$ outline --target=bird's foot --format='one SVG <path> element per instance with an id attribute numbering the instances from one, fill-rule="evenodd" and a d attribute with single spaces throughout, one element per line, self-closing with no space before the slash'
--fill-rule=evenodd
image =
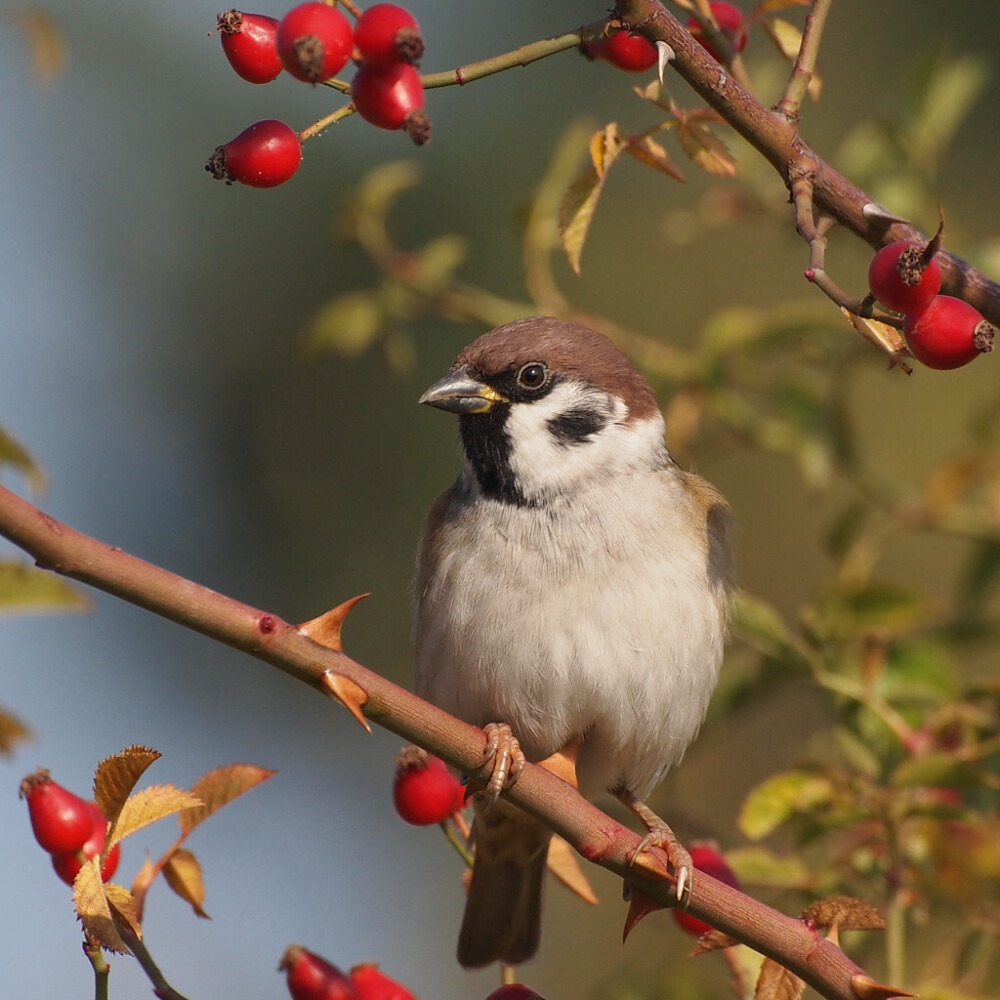
<path id="1" fill-rule="evenodd" d="M 646 827 L 648 832 L 627 860 L 632 867 L 639 856 L 655 846 L 663 850 L 675 875 L 675 893 L 679 904 L 684 905 L 690 898 L 693 881 L 694 864 L 690 854 L 682 845 L 666 822 L 629 790 L 625 789 L 615 792 L 616 796 Z"/>
<path id="2" fill-rule="evenodd" d="M 509 725 L 502 723 L 491 723 L 484 726 L 487 741 L 483 756 L 476 766 L 473 776 L 484 784 L 483 794 L 487 810 L 491 808 L 503 790 L 514 785 L 522 772 L 525 764 L 525 757 L 517 739 L 513 734 Z"/>

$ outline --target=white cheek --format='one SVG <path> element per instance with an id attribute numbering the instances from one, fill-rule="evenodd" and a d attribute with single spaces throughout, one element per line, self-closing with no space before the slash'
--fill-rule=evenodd
<path id="1" fill-rule="evenodd" d="M 573 490 L 584 480 L 615 474 L 623 470 L 662 462 L 666 456 L 662 416 L 658 414 L 652 419 L 628 423 L 628 409 L 621 400 L 606 393 L 578 383 L 564 382 L 557 386 L 545 397 L 537 401 L 513 405 L 506 424 L 512 447 L 510 464 L 519 486 L 529 501 Z M 569 442 L 559 438 L 548 425 L 551 420 L 578 409 L 600 410 L 610 418 L 608 423 L 583 441 Z"/>

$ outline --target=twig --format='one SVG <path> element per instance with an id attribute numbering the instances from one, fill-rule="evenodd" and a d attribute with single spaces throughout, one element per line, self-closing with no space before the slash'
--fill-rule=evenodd
<path id="1" fill-rule="evenodd" d="M 657 0 L 620 0 L 619 8 L 624 18 L 651 41 L 663 40 L 676 54 L 671 64 L 684 80 L 774 167 L 790 190 L 795 171 L 802 173 L 804 167 L 812 172 L 813 198 L 817 210 L 829 216 L 876 249 L 895 240 L 911 239 L 927 243 L 927 237 L 911 226 L 882 212 L 873 212 L 874 200 L 820 157 L 808 145 L 798 132 L 797 124 L 784 115 L 767 109 L 730 74 L 720 71 L 719 65 L 691 36 L 684 26 Z M 943 272 L 943 290 L 964 299 L 977 308 L 994 325 L 1000 324 L 1000 285 L 953 254 L 942 252 L 937 256 Z"/>
<path id="2" fill-rule="evenodd" d="M 40 566 L 92 586 L 261 659 L 329 696 L 324 674 L 344 677 L 366 693 L 365 717 L 428 750 L 468 774 L 480 763 L 485 739 L 482 730 L 457 720 L 334 650 L 318 644 L 293 625 L 82 534 L 62 524 L 7 489 L 0 486 L 0 534 L 32 555 Z M 792 970 L 828 1000 L 870 1000 L 864 985 L 873 982 L 838 947 L 817 937 L 802 921 L 784 915 L 700 872 L 688 908 L 692 914 Z M 660 851 L 650 850 L 631 861 L 641 838 L 582 798 L 572 786 L 539 767 L 527 764 L 516 785 L 504 793 L 511 802 L 548 825 L 586 859 L 608 869 L 666 907 L 676 903 L 672 879 Z M 128 927 L 117 928 L 131 948 Z M 183 1000 L 177 992 L 166 992 L 166 1000 Z"/>
<path id="3" fill-rule="evenodd" d="M 782 97 L 775 107 L 775 111 L 791 120 L 798 120 L 799 111 L 815 72 L 821 39 L 832 0 L 814 0 L 812 8 L 806 18 L 800 47 L 791 73 Z"/>
<path id="4" fill-rule="evenodd" d="M 187 998 L 172 987 L 156 964 L 142 941 L 136 935 L 125 920 L 115 920 L 115 928 L 136 959 L 154 988 L 154 995 L 160 1000 L 187 1000 Z"/>

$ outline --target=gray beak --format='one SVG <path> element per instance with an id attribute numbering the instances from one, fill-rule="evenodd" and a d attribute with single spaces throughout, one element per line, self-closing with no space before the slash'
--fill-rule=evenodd
<path id="1" fill-rule="evenodd" d="M 472 414 L 488 412 L 499 402 L 507 402 L 506 398 L 487 385 L 471 377 L 467 369 L 463 367 L 448 374 L 431 385 L 419 399 L 419 404 L 427 404 L 446 411 L 459 414 Z"/>

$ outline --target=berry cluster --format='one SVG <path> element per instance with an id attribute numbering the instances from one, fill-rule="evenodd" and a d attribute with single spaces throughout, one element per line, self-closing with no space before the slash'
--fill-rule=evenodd
<path id="1" fill-rule="evenodd" d="M 225 55 L 237 74 L 256 85 L 271 82 L 284 70 L 295 79 L 315 85 L 331 79 L 352 60 L 359 66 L 349 86 L 353 107 L 367 122 L 387 130 L 404 130 L 418 146 L 428 142 L 432 128 L 424 110 L 424 89 L 416 66 L 425 49 L 417 22 L 408 10 L 393 3 L 377 3 L 362 12 L 353 26 L 338 7 L 316 0 L 308 0 L 288 11 L 282 19 L 230 9 L 219 16 L 217 26 Z M 302 159 L 301 136 L 283 122 L 269 119 L 251 125 L 231 141 L 216 148 L 205 167 L 217 179 L 260 187 L 274 187 L 292 178 Z"/>
<path id="2" fill-rule="evenodd" d="M 58 877 L 71 886 L 84 863 L 103 852 L 106 843 L 107 821 L 95 802 L 86 801 L 54 782 L 46 769 L 40 769 L 22 780 L 19 796 L 26 799 L 33 833 L 38 844 L 51 855 L 52 865 Z M 116 843 L 104 860 L 102 867 L 102 878 L 107 882 L 117 869 L 121 847 Z"/>
<path id="3" fill-rule="evenodd" d="M 910 351 L 918 361 L 931 368 L 944 370 L 958 368 L 993 349 L 996 331 L 973 306 L 963 300 L 939 293 L 942 281 L 941 268 L 935 257 L 940 243 L 940 234 L 926 244 L 913 241 L 899 241 L 883 247 L 875 254 L 868 271 L 869 286 L 872 296 L 888 309 L 904 314 L 903 334 Z"/>
<path id="4" fill-rule="evenodd" d="M 393 784 L 393 802 L 398 813 L 406 822 L 416 825 L 431 825 L 444 822 L 450 816 L 464 808 L 466 788 L 448 769 L 444 762 L 415 746 L 407 746 L 396 756 L 397 767 Z"/>
<path id="5" fill-rule="evenodd" d="M 286 983 L 293 1000 L 417 1000 L 406 987 L 382 973 L 377 964 L 369 963 L 354 966 L 346 976 L 337 966 L 299 945 L 290 945 L 282 958 L 279 969 L 286 972 Z"/>
<path id="6" fill-rule="evenodd" d="M 658 59 L 656 47 L 645 38 L 622 30 L 600 38 L 583 46 L 583 50 L 590 58 L 602 60 L 620 69 L 630 72 L 643 72 L 657 65 Z M 719 32 L 728 42 L 733 54 L 741 53 L 745 49 L 748 39 L 746 21 L 741 10 L 732 4 L 721 0 L 714 0 L 709 4 Z M 712 45 L 698 19 L 691 16 L 686 27 L 699 43 L 719 62 L 725 62 L 724 58 Z"/>

